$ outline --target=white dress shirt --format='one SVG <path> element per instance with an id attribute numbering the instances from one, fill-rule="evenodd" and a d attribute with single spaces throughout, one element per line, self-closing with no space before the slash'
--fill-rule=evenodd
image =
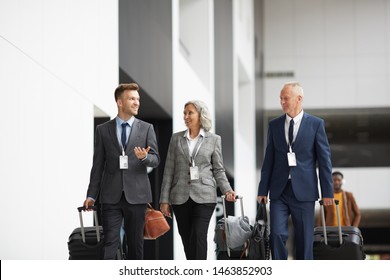
<path id="1" fill-rule="evenodd" d="M 299 129 L 303 115 L 303 109 L 294 119 L 293 117 L 294 122 L 293 137 L 293 142 L 295 142 L 296 137 L 299 130 Z M 286 143 L 289 144 L 289 135 L 288 137 L 290 121 L 292 118 L 288 115 L 286 113 L 285 128 L 285 133 Z"/>

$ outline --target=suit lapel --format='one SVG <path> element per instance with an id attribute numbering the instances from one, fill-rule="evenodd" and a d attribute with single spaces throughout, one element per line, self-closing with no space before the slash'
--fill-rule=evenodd
<path id="1" fill-rule="evenodd" d="M 279 134 L 276 137 L 276 139 L 283 139 L 282 142 L 283 142 L 285 147 L 286 147 L 286 150 L 288 150 L 288 143 L 286 139 L 285 131 L 285 127 L 286 115 L 285 115 L 280 118 L 280 124 L 279 122 L 277 133 Z"/>
<path id="2" fill-rule="evenodd" d="M 114 119 L 110 121 L 109 129 L 109 133 L 114 145 L 116 146 L 120 153 L 122 153 L 122 149 L 118 141 L 116 127 L 116 120 Z"/>
<path id="3" fill-rule="evenodd" d="M 306 121 L 307 115 L 304 113 L 302 117 L 300 126 L 298 131 L 297 134 L 296 138 L 293 144 L 294 147 L 298 142 L 298 145 L 300 141 L 303 136 L 302 136 L 304 132 L 301 131 L 304 131 L 304 128 L 306 124 Z"/>
<path id="4" fill-rule="evenodd" d="M 191 156 L 189 150 L 187 139 L 184 135 L 185 135 L 186 131 L 184 131 L 182 135 L 180 137 L 180 143 L 181 149 L 183 153 L 190 163 L 191 163 Z M 200 143 L 198 143 L 195 147 L 195 151 L 197 151 L 199 146 L 199 145 L 203 145 L 206 144 L 209 134 L 206 130 L 203 138 Z"/>
<path id="5" fill-rule="evenodd" d="M 207 131 L 205 131 L 204 137 L 201 143 L 202 147 L 204 145 L 207 145 L 209 138 L 210 133 Z"/>
<path id="6" fill-rule="evenodd" d="M 130 150 L 130 146 L 133 144 L 131 143 L 135 143 L 136 138 L 138 137 L 140 128 L 140 124 L 139 120 L 135 118 L 135 119 L 131 128 L 131 131 L 128 140 L 126 150 L 126 155 Z M 140 147 L 143 148 L 147 148 L 145 147 Z"/>
<path id="7" fill-rule="evenodd" d="M 181 135 L 180 138 L 180 145 L 183 153 L 188 160 L 190 162 L 191 162 L 190 158 L 189 149 L 186 137 L 183 136 L 185 135 Z M 185 130 L 183 133 L 185 134 Z"/>

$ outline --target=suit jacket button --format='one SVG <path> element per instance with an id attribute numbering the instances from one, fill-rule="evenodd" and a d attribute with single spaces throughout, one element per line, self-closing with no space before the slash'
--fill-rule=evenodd
<path id="1" fill-rule="evenodd" d="M 190 180 L 189 182 L 188 180 L 188 184 L 191 184 Z"/>

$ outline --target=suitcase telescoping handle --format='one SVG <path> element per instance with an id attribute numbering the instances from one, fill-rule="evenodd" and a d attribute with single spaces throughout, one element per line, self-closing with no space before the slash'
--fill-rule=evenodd
<path id="1" fill-rule="evenodd" d="M 321 200 L 319 201 L 320 205 L 321 209 L 320 208 L 322 222 L 323 228 L 324 239 L 324 243 L 327 245 L 328 244 L 327 239 L 326 225 L 325 218 L 324 208 L 323 201 Z M 338 226 L 339 240 L 340 245 L 342 245 L 342 233 L 340 216 L 339 203 L 339 201 L 338 200 L 334 200 L 336 207 L 337 222 Z"/>
<path id="2" fill-rule="evenodd" d="M 237 195 L 236 195 L 235 199 L 239 199 L 240 201 L 241 212 L 241 216 L 244 217 L 244 213 L 243 200 L 243 196 Z M 226 202 L 225 204 L 226 199 L 226 195 L 221 195 L 221 197 L 223 201 L 223 208 L 224 216 L 225 220 L 227 218 L 226 207 Z"/>
<path id="3" fill-rule="evenodd" d="M 79 213 L 80 224 L 82 239 L 83 242 L 86 243 L 85 234 L 84 224 L 83 222 L 82 211 L 84 211 L 86 210 L 85 206 L 82 206 L 77 208 Z M 97 238 L 97 242 L 100 242 L 100 235 L 98 219 L 97 214 L 97 207 L 95 206 L 90 206 L 89 208 L 93 210 L 93 214 L 95 223 L 96 233 Z"/>
<path id="4" fill-rule="evenodd" d="M 221 195 L 222 200 L 223 202 L 223 206 L 224 222 L 225 228 L 226 244 L 229 244 L 228 240 L 229 238 L 227 228 L 227 221 L 226 204 L 226 195 Z M 236 195 L 235 199 L 239 199 L 240 200 L 241 214 L 242 218 L 244 218 L 244 212 L 243 201 L 243 197 L 244 196 Z M 229 258 L 230 256 L 230 249 L 228 245 L 227 246 L 227 251 Z"/>

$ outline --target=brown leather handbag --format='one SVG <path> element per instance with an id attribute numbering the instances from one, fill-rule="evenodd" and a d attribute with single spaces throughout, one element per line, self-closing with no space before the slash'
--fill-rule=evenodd
<path id="1" fill-rule="evenodd" d="M 170 227 L 166 219 L 160 210 L 156 210 L 150 205 L 152 204 L 148 204 L 145 217 L 144 235 L 144 239 L 151 240 L 152 240 L 156 239 L 164 234 L 170 230 Z"/>

